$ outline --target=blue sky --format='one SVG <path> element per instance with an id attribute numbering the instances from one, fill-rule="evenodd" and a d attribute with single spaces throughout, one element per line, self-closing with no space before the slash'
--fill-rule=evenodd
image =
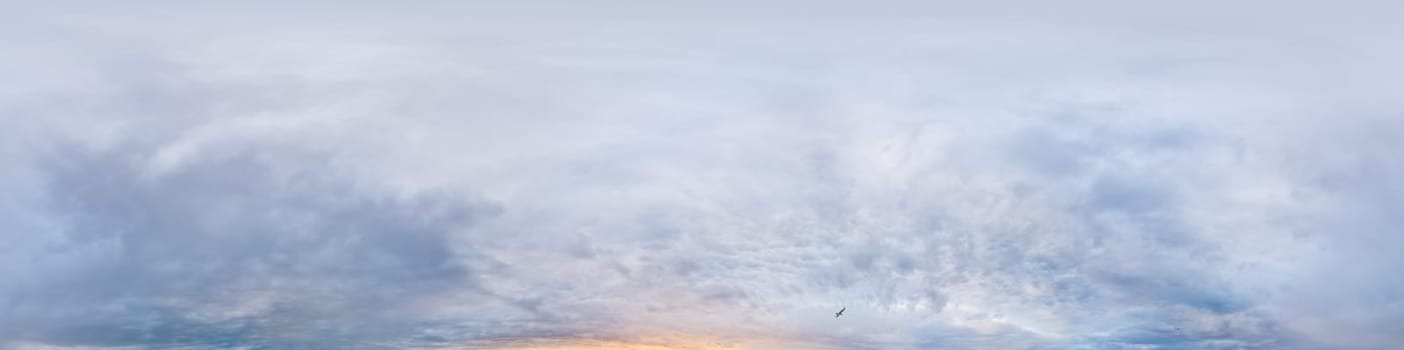
<path id="1" fill-rule="evenodd" d="M 1387 3 L 1184 2 L 1131 5 L 1115 2 L 963 4 L 892 1 L 877 2 L 427 2 L 396 6 L 367 2 L 249 2 L 197 5 L 175 2 L 9 4 L 0 19 L 0 276 L 0 349 L 43 349 L 1386 349 L 1404 342 L 1404 254 L 1404 157 L 1403 42 L 1398 5 Z"/>

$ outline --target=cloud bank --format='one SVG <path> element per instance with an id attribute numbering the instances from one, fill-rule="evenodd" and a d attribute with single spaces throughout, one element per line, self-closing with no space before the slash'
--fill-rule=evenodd
<path id="1" fill-rule="evenodd" d="M 1026 4 L 982 7 L 889 2 L 864 6 L 840 3 L 570 4 L 543 1 L 508 4 L 427 3 L 393 8 L 363 4 L 111 5 L 62 3 L 22 6 L 0 17 L 0 164 L 0 347 L 13 349 L 202 348 L 1077 349 L 1382 349 L 1401 343 L 1404 308 L 1399 207 L 1404 203 L 1404 104 L 1392 95 L 1404 72 L 1394 6 L 1382 3 L 1135 6 L 1087 2 L 1068 7 Z"/>

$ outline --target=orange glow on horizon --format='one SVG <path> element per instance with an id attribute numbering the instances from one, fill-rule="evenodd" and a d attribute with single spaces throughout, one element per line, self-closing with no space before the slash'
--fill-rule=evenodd
<path id="1" fill-rule="evenodd" d="M 505 350 L 758 350 L 781 349 L 806 350 L 835 350 L 837 347 L 796 339 L 774 338 L 755 335 L 701 336 L 673 334 L 662 336 L 626 336 L 617 338 L 571 337 L 513 338 L 505 338 L 493 340 L 482 340 L 450 349 L 482 349 L 486 348 Z"/>
<path id="2" fill-rule="evenodd" d="M 536 344 L 504 347 L 505 350 L 604 350 L 608 349 L 629 350 L 738 350 L 738 348 L 713 344 L 700 344 L 696 342 L 679 341 L 675 342 L 638 342 L 616 341 L 583 340 L 548 344 Z"/>
<path id="3" fill-rule="evenodd" d="M 734 348 L 709 347 L 705 348 L 691 347 L 678 347 L 662 345 L 658 345 L 617 343 L 596 343 L 594 344 L 569 344 L 519 347 L 506 349 L 513 350 L 604 350 L 608 349 L 631 350 L 731 350 Z"/>

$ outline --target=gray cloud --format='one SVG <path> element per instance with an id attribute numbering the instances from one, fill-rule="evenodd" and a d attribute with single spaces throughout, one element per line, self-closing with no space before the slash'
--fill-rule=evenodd
<path id="1" fill-rule="evenodd" d="M 1398 342 L 1403 285 L 1390 278 L 1404 263 L 1395 253 L 1404 164 L 1395 157 L 1404 129 L 1388 85 L 1404 77 L 1387 4 L 1232 6 L 1088 6 L 952 7 L 899 2 L 863 7 L 836 3 L 702 6 L 429 3 L 392 9 L 362 4 L 275 6 L 255 2 L 204 9 L 169 3 L 161 7 L 31 6 L 6 17 L 0 50 L 0 72 L 16 81 L 0 89 L 0 163 L 0 226 L 0 347 L 279 348 L 501 348 L 562 345 L 852 349 L 1269 348 L 1385 348 Z M 844 319 L 827 316 L 846 305 Z"/>
<path id="2" fill-rule="evenodd" d="M 455 249 L 463 231 L 481 218 L 496 215 L 497 207 L 444 196 L 428 195 L 403 198 L 395 194 L 365 193 L 326 169 L 323 157 L 297 155 L 295 150 L 276 148 L 210 156 L 158 175 L 151 175 L 136 158 L 148 155 L 137 151 L 91 152 L 65 149 L 46 155 L 41 167 L 47 181 L 46 211 L 65 222 L 62 234 L 30 254 L 29 269 L 50 272 L 9 291 L 7 319 L 10 331 L 49 342 L 88 345 L 136 345 L 241 344 L 279 346 L 355 341 L 404 331 L 405 307 L 420 299 L 450 290 L 475 290 L 474 269 L 483 267 L 471 253 Z"/>

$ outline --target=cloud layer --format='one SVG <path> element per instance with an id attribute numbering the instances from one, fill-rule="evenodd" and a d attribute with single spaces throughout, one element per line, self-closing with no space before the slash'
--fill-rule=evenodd
<path id="1" fill-rule="evenodd" d="M 327 3 L 288 7 L 257 3 L 199 8 L 167 3 L 120 8 L 55 4 L 0 15 L 0 76 L 0 167 L 0 344 L 4 348 L 361 348 L 1122 349 L 1379 349 L 1403 342 L 1404 290 L 1399 208 L 1404 200 L 1404 103 L 1393 97 L 1404 55 L 1388 4 L 1352 3 L 1328 8 L 1281 4 L 1136 8 L 1123 5 L 960 7 L 892 2 L 864 7 L 834 3 L 662 5 L 644 3 L 471 5 L 432 3 L 395 8 Z"/>

